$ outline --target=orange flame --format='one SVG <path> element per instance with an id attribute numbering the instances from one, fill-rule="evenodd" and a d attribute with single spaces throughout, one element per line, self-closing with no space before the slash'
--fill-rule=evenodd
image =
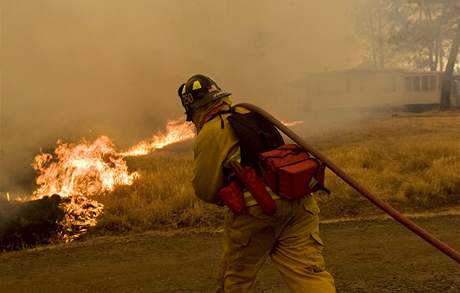
<path id="1" fill-rule="evenodd" d="M 291 127 L 303 124 L 305 122 L 303 121 L 296 120 L 294 121 L 281 121 L 285 126 L 290 127 Z"/>
<path id="2" fill-rule="evenodd" d="M 40 198 L 46 195 L 58 194 L 64 197 L 79 195 L 84 195 L 89 196 L 112 190 L 118 185 L 130 185 L 138 175 L 135 173 L 129 173 L 126 163 L 123 158 L 118 154 L 112 141 L 107 136 L 101 136 L 91 143 L 84 140 L 79 143 L 65 143 L 59 142 L 55 151 L 56 159 L 53 155 L 45 153 L 35 156 L 35 161 L 31 166 L 40 173 L 36 181 L 39 186 L 37 190 L 33 193 L 33 198 Z"/>
<path id="3" fill-rule="evenodd" d="M 144 140 L 133 146 L 129 148 L 126 152 L 122 153 L 123 156 L 139 156 L 148 154 L 156 149 L 160 149 L 168 145 L 190 139 L 195 136 L 195 132 L 193 127 L 191 123 L 183 122 L 179 120 L 174 120 L 168 122 L 166 126 L 166 134 L 161 133 L 155 134 L 151 139 Z"/>
<path id="4" fill-rule="evenodd" d="M 56 156 L 46 153 L 37 155 L 32 167 L 40 173 L 36 181 L 39 187 L 33 194 L 33 198 L 40 198 L 46 195 L 58 194 L 64 197 L 79 195 L 90 196 L 113 190 L 118 185 L 131 185 L 139 175 L 135 173 L 129 173 L 124 157 L 145 155 L 153 151 L 164 147 L 170 144 L 193 138 L 195 134 L 192 126 L 188 123 L 175 120 L 167 123 L 165 134 L 160 133 L 131 147 L 125 152 L 118 152 L 112 141 L 107 136 L 101 136 L 91 143 L 85 140 L 75 143 L 63 143 L 58 140 L 58 145 L 54 152 Z"/>

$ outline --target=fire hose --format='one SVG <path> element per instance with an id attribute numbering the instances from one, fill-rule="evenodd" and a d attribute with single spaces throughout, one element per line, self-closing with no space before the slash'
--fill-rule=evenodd
<path id="1" fill-rule="evenodd" d="M 265 118 L 306 151 L 321 161 L 336 175 L 358 192 L 369 200 L 373 204 L 382 210 L 398 222 L 430 244 L 460 264 L 460 253 L 442 241 L 426 230 L 421 227 L 387 203 L 376 196 L 369 190 L 345 172 L 325 156 L 303 140 L 303 139 L 277 119 L 264 110 L 254 105 L 247 103 L 237 104 L 236 107 L 241 107 L 253 112 L 257 113 Z"/>

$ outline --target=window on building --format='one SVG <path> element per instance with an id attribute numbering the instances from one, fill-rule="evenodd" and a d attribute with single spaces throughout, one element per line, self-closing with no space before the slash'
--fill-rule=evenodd
<path id="1" fill-rule="evenodd" d="M 430 76 L 422 76 L 422 90 L 425 91 L 429 91 L 430 89 Z"/>
<path id="2" fill-rule="evenodd" d="M 460 80 L 455 80 L 453 84 L 454 88 L 453 96 L 458 97 L 456 98 L 460 98 Z M 459 101 L 458 99 L 457 101 Z"/>
<path id="3" fill-rule="evenodd" d="M 421 90 L 420 84 L 420 80 L 421 80 L 420 76 L 414 76 L 413 79 L 413 90 L 417 92 Z"/>
<path id="4" fill-rule="evenodd" d="M 412 78 L 410 77 L 405 77 L 405 88 L 406 92 L 411 92 L 413 88 L 412 85 Z"/>
<path id="5" fill-rule="evenodd" d="M 432 75 L 431 77 L 430 75 L 430 90 L 432 91 L 436 91 L 437 87 L 437 77 L 436 75 Z"/>

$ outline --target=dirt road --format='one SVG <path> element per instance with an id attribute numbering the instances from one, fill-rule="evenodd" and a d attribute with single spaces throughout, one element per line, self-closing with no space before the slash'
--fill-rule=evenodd
<path id="1" fill-rule="evenodd" d="M 196 233 L 167 235 L 160 233 L 148 233 L 123 237 L 103 237 L 69 245 L 51 246 L 24 251 L 0 254 L 0 292 L 203 292 L 212 292 L 214 285 L 214 275 L 220 256 L 220 243 L 221 233 Z M 326 254 L 329 270 L 335 275 L 338 292 L 460 292 L 460 266 L 390 220 L 373 221 L 347 222 L 322 225 L 322 234 L 327 246 Z M 421 224 L 438 235 L 454 247 L 460 250 L 460 217 L 456 216 L 416 219 Z M 276 269 L 268 262 L 258 278 L 257 292 L 288 292 Z"/>

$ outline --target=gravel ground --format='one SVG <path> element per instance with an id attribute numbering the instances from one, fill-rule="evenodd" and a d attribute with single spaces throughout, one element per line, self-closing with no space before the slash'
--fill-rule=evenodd
<path id="1" fill-rule="evenodd" d="M 167 233 L 151 232 L 149 233 L 116 237 L 101 237 L 73 244 L 42 247 L 28 250 L 0 254 L 0 292 L 204 292 L 212 292 L 214 287 L 214 275 L 219 262 L 221 233 Z M 322 236 L 326 243 L 325 253 L 329 271 L 335 276 L 338 292 L 460 292 L 460 266 L 391 220 L 369 220 L 322 224 Z M 455 248 L 460 249 L 460 216 L 443 216 L 415 220 L 420 224 L 436 234 Z M 275 268 L 268 262 L 258 276 L 256 292 L 289 292 Z"/>

